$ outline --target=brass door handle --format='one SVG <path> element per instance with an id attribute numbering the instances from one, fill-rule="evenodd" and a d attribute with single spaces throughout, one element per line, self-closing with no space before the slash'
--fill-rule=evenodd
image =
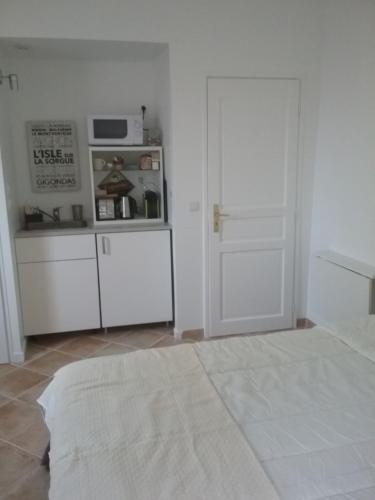
<path id="1" fill-rule="evenodd" d="M 230 216 L 230 214 L 222 213 L 220 211 L 219 204 L 214 204 L 213 207 L 213 223 L 214 231 L 215 233 L 220 231 L 220 218 L 222 217 L 226 217 Z"/>

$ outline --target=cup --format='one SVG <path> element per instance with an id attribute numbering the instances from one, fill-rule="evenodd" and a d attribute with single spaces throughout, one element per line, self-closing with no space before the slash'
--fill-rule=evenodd
<path id="1" fill-rule="evenodd" d="M 79 221 L 83 220 L 83 205 L 81 204 L 75 204 L 73 205 L 72 206 L 72 210 L 73 220 L 75 221 Z"/>
<path id="2" fill-rule="evenodd" d="M 94 170 L 99 171 L 103 170 L 104 169 L 106 165 L 106 161 L 104 159 L 100 158 L 95 158 L 93 162 L 94 164 Z"/>

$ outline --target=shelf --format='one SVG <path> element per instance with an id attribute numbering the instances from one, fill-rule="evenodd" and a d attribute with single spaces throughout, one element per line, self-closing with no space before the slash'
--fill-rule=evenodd
<path id="1" fill-rule="evenodd" d="M 148 219 L 140 217 L 140 218 L 136 217 L 132 219 L 112 219 L 92 221 L 94 226 L 115 225 L 130 225 L 135 224 L 133 225 L 140 224 L 138 225 L 145 224 L 153 225 L 156 224 L 160 224 L 164 222 L 165 221 L 161 218 L 153 219 Z"/>
<path id="2" fill-rule="evenodd" d="M 148 223 L 150 224 L 164 222 L 164 203 L 163 160 L 163 151 L 161 146 L 90 146 L 89 151 L 90 171 L 92 194 L 92 200 L 95 225 L 112 224 L 121 224 Z M 113 184 L 119 182 L 124 183 L 124 190 L 130 197 L 134 199 L 139 213 L 134 219 L 96 220 L 96 209 L 97 199 L 103 197 L 115 190 Z M 145 208 L 144 195 L 145 191 L 154 191 L 158 196 L 159 200 L 158 204 L 160 213 L 160 217 L 153 219 L 144 218 Z M 148 153 L 154 163 L 160 167 L 157 169 L 143 169 L 139 168 L 141 157 L 143 153 Z M 112 168 L 99 168 L 114 163 L 124 167 L 120 169 Z M 131 190 L 127 192 L 125 182 L 128 181 L 134 186 Z M 113 181 L 111 177 L 111 171 L 119 173 Z M 115 163 L 113 160 L 116 156 L 120 158 L 120 164 L 115 158 Z M 98 189 L 99 184 L 102 190 Z M 118 196 L 122 195 L 119 191 Z"/>
<path id="3" fill-rule="evenodd" d="M 120 169 L 122 170 L 116 169 L 116 171 L 125 172 L 133 172 L 146 173 L 151 172 L 160 173 L 160 169 L 150 169 L 128 168 L 124 167 L 126 168 Z M 108 169 L 103 169 L 101 170 L 95 169 L 93 170 L 94 174 L 103 174 L 105 173 L 107 174 L 111 171 Z"/>
<path id="4" fill-rule="evenodd" d="M 162 150 L 162 146 L 148 146 L 138 145 L 136 146 L 89 146 L 89 150 L 92 151 L 111 151 L 109 152 L 117 151 L 121 151 L 128 152 L 135 151 L 139 152 L 144 151 L 157 151 L 161 152 Z"/>

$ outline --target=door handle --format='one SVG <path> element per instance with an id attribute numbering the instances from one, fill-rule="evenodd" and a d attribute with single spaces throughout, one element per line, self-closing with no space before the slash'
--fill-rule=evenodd
<path id="1" fill-rule="evenodd" d="M 220 212 L 220 209 L 219 204 L 214 204 L 213 207 L 213 224 L 214 232 L 216 233 L 220 231 L 220 218 L 224 217 L 228 217 L 231 215 L 229 214 L 228 214 Z"/>
<path id="2" fill-rule="evenodd" d="M 110 241 L 108 237 L 103 236 L 102 239 L 102 251 L 103 255 L 110 255 Z"/>

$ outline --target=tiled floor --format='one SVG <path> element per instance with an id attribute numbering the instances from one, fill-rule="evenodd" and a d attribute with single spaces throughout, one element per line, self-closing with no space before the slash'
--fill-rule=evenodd
<path id="1" fill-rule="evenodd" d="M 44 500 L 48 498 L 49 476 L 45 469 L 39 464 L 48 440 L 48 433 L 36 401 L 57 369 L 74 361 L 85 358 L 124 353 L 154 347 L 163 347 L 186 342 L 194 342 L 202 340 L 202 332 L 196 330 L 185 333 L 181 341 L 174 340 L 172 329 L 157 325 L 158 326 L 112 329 L 107 335 L 102 331 L 71 334 L 54 334 L 29 338 L 25 362 L 21 365 L 0 365 L 0 500 Z M 299 324 L 299 328 L 310 327 L 310 324 Z"/>

